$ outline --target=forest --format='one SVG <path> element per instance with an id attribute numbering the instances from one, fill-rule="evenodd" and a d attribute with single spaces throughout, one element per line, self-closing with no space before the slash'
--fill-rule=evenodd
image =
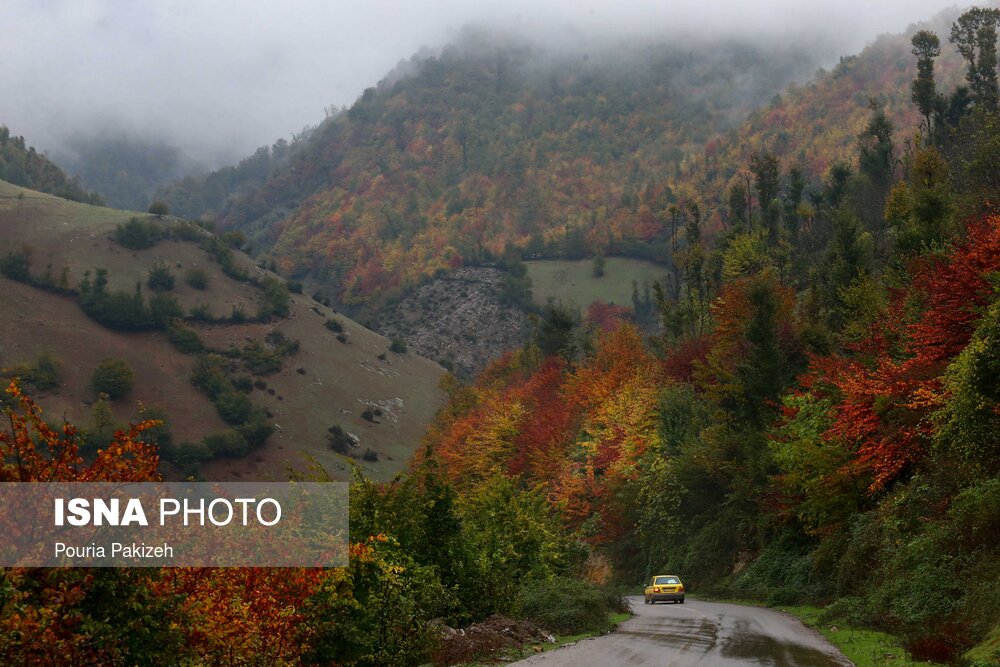
<path id="1" fill-rule="evenodd" d="M 0 576 L 0 656 L 13 664 L 454 664 L 440 643 L 439 623 L 458 628 L 496 613 L 535 620 L 561 633 L 600 630 L 641 580 L 666 568 L 683 573 L 692 591 L 781 605 L 822 604 L 825 623 L 877 628 L 899 636 L 912 657 L 948 664 L 995 665 L 1000 657 L 1000 351 L 1000 100 L 996 59 L 1000 9 L 974 9 L 904 39 L 907 70 L 886 66 L 902 38 L 887 38 L 806 86 L 797 86 L 720 137 L 703 134 L 690 118 L 742 111 L 712 107 L 712 91 L 697 95 L 704 113 L 657 121 L 658 132 L 621 132 L 623 123 L 642 128 L 666 108 L 655 75 L 604 97 L 586 68 L 554 81 L 514 77 L 529 54 L 453 54 L 415 64 L 414 74 L 387 81 L 274 157 L 269 149 L 225 174 L 241 184 L 222 199 L 204 193 L 224 176 L 175 185 L 163 198 L 193 217 L 214 210 L 223 229 L 238 228 L 265 245 L 285 274 L 341 286 L 336 298 L 357 304 L 419 281 L 421 276 L 513 252 L 521 258 L 618 254 L 666 260 L 672 270 L 630 309 L 597 304 L 584 318 L 555 302 L 543 308 L 530 342 L 496 360 L 470 385 L 445 375 L 446 397 L 407 473 L 379 485 L 356 473 L 351 488 L 351 559 L 346 569 L 6 570 Z M 139 423 L 85 460 L 74 426 L 45 423 L 34 401 L 12 382 L 3 406 L 10 422 L 0 433 L 0 481 L 159 479 L 159 453 L 142 438 L 156 423 Z M 435 89 L 445 81 L 466 106 L 446 115 Z M 835 96 L 852 111 L 817 116 Z M 717 54 L 723 63 L 753 62 L 752 53 Z M 521 137 L 514 152 L 496 148 L 506 132 Z M 322 481 L 319 467 L 298 476 Z"/>

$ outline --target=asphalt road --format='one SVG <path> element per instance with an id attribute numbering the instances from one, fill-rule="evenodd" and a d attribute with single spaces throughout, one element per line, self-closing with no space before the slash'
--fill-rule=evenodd
<path id="1" fill-rule="evenodd" d="M 748 665 L 778 667 L 850 667 L 852 663 L 820 635 L 792 616 L 769 609 L 688 599 L 684 604 L 663 603 L 644 605 L 641 596 L 629 598 L 635 616 L 622 624 L 616 632 L 587 640 L 515 663 L 519 665 L 546 665 L 550 667 L 604 667 L 642 665 L 665 667 L 723 667 Z"/>

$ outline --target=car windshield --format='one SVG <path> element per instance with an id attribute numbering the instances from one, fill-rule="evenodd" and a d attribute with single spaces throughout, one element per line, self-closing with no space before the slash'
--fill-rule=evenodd
<path id="1" fill-rule="evenodd" d="M 681 583 L 677 577 L 669 576 L 659 576 L 654 579 L 654 585 L 677 584 Z"/>

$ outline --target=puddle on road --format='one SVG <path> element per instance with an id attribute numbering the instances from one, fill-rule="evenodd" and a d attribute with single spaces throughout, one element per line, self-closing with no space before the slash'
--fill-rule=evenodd
<path id="1" fill-rule="evenodd" d="M 816 649 L 796 644 L 784 643 L 767 636 L 743 634 L 736 634 L 726 639 L 721 649 L 722 655 L 728 658 L 741 659 L 763 667 L 843 667 L 848 664 L 835 657 Z"/>
<path id="2" fill-rule="evenodd" d="M 660 627 L 650 631 L 634 630 L 618 630 L 615 634 L 620 636 L 633 637 L 647 641 L 676 648 L 696 647 L 701 649 L 701 653 L 707 653 L 718 642 L 718 625 L 707 619 L 677 619 L 672 619 L 670 631 L 665 631 Z"/>

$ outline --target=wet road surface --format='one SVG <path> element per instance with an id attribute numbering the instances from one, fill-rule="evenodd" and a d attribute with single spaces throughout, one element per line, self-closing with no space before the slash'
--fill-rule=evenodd
<path id="1" fill-rule="evenodd" d="M 640 596 L 629 598 L 635 616 L 622 624 L 615 633 L 581 641 L 573 645 L 514 663 L 518 665 L 545 665 L 549 667 L 599 667 L 642 665 L 669 667 L 720 667 L 741 666 L 796 667 L 848 667 L 853 664 L 819 634 L 791 616 L 769 609 L 688 599 L 684 604 L 661 603 L 646 606 Z"/>

